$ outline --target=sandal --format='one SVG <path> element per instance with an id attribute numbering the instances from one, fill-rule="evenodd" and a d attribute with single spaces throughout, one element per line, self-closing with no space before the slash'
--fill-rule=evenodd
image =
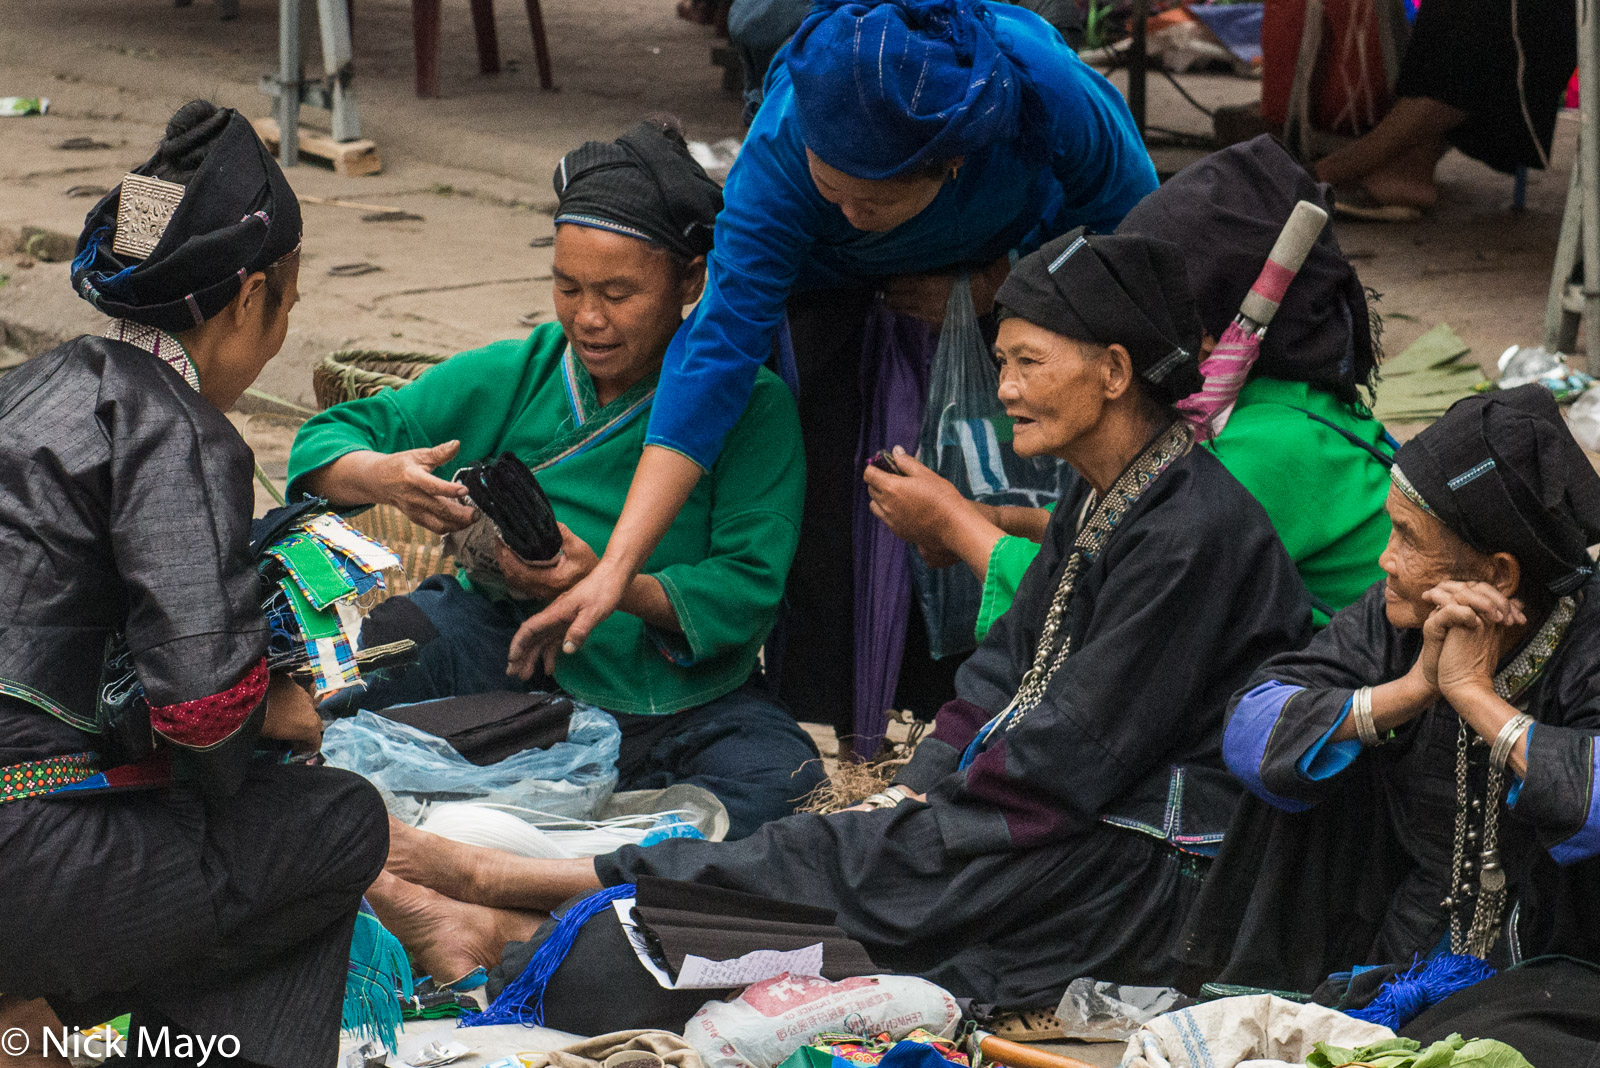
<path id="1" fill-rule="evenodd" d="M 995 1037 L 1015 1042 L 1032 1043 L 1063 1041 L 1066 1037 L 1061 1021 L 1055 1012 L 1047 1009 L 1037 1009 L 999 1014 L 991 1021 L 986 1030 Z"/>
<path id="2" fill-rule="evenodd" d="M 1385 204 L 1379 201 L 1361 185 L 1334 188 L 1334 213 L 1339 216 L 1361 221 L 1395 223 L 1413 223 L 1423 219 L 1423 210 L 1414 206 Z"/>

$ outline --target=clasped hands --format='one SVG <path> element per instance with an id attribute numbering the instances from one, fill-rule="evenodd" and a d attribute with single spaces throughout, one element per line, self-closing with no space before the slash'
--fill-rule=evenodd
<path id="1" fill-rule="evenodd" d="M 1422 700 L 1414 709 L 1411 718 L 1435 698 L 1442 697 L 1458 711 L 1473 698 L 1493 694 L 1493 679 L 1508 630 L 1526 625 L 1527 619 L 1521 601 L 1508 597 L 1487 582 L 1447 580 L 1422 595 L 1434 608 L 1423 625 L 1423 648 L 1406 679 Z"/>

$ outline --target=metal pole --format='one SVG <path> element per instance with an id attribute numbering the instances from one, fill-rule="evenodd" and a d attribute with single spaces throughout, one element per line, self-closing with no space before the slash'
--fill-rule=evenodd
<path id="1" fill-rule="evenodd" d="M 1581 169 L 1582 200 L 1581 244 L 1583 260 L 1583 317 L 1588 370 L 1592 374 L 1600 372 L 1600 36 L 1600 23 L 1595 19 L 1594 0 L 1578 0 L 1578 17 L 1580 124 L 1576 165 Z"/>
<path id="2" fill-rule="evenodd" d="M 297 166 L 298 161 L 298 121 L 301 98 L 300 85 L 302 78 L 300 31 L 300 0 L 279 0 L 280 14 L 279 38 L 280 60 L 276 101 L 280 138 L 279 161 L 283 167 Z"/>
<path id="3" fill-rule="evenodd" d="M 330 86 L 328 103 L 332 117 L 331 132 L 334 141 L 345 142 L 359 139 L 361 135 L 355 92 L 351 82 L 353 52 L 346 0 L 318 0 L 319 21 L 324 68 Z"/>
<path id="4" fill-rule="evenodd" d="M 1127 98 L 1130 110 L 1138 131 L 1142 136 L 1145 130 L 1147 113 L 1146 98 L 1147 64 L 1148 60 L 1146 30 L 1148 0 L 1133 0 L 1131 15 L 1131 46 L 1129 51 L 1128 88 Z"/>

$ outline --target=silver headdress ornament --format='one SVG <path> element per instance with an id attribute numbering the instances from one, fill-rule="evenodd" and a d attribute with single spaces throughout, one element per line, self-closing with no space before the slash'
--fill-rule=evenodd
<path id="1" fill-rule="evenodd" d="M 115 235 L 111 250 L 119 257 L 145 259 L 152 253 L 160 241 L 186 190 L 184 185 L 130 173 L 122 178 Z"/>

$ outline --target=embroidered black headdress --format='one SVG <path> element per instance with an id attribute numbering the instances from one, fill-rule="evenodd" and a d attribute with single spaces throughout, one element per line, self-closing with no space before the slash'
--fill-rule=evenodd
<path id="1" fill-rule="evenodd" d="M 248 274 L 266 269 L 296 250 L 301 240 L 301 217 L 297 199 L 276 163 L 242 114 L 196 101 L 175 115 L 161 148 L 89 212 L 70 273 L 75 290 L 105 314 L 176 332 L 199 325 L 233 301 Z M 203 153 L 203 159 L 189 175 L 183 161 Z M 187 181 L 165 182 L 162 175 L 177 173 Z"/>

